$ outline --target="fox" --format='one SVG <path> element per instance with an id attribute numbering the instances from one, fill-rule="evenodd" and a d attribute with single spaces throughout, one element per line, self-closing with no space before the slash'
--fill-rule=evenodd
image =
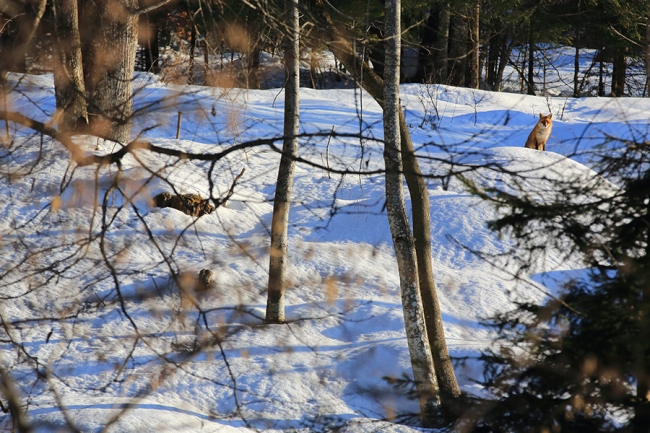
<path id="1" fill-rule="evenodd" d="M 538 150 L 545 151 L 546 143 L 551 133 L 552 127 L 552 112 L 548 116 L 544 116 L 541 112 L 539 115 L 540 119 L 537 124 L 533 130 L 530 134 L 525 144 L 525 148 L 529 148 Z"/>

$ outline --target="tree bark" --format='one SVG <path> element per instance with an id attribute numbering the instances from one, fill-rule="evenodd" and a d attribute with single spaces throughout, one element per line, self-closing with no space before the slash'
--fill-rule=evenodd
<path id="1" fill-rule="evenodd" d="M 383 111 L 385 148 L 384 152 L 386 187 L 386 206 L 398 267 L 406 333 L 414 379 L 417 389 L 422 417 L 426 420 L 428 415 L 439 402 L 437 382 L 427 336 L 418 281 L 417 260 L 413 237 L 409 225 L 402 183 L 402 168 L 400 138 L 400 116 L 401 108 L 399 98 L 401 31 L 400 21 L 401 13 L 400 0 L 386 0 L 385 5 L 385 17 L 386 54 L 384 72 L 384 104 Z"/>
<path id="2" fill-rule="evenodd" d="M 420 34 L 421 46 L 419 50 L 418 67 L 418 71 L 416 77 L 416 82 L 430 84 L 434 75 L 434 65 L 433 61 L 434 57 L 434 45 L 437 39 L 437 34 L 439 18 L 439 10 L 431 10 L 427 17 L 426 24 L 422 26 Z"/>
<path id="3" fill-rule="evenodd" d="M 534 80 L 534 35 L 532 23 L 531 22 L 529 29 L 528 52 L 528 69 L 527 90 L 527 95 L 535 95 Z"/>
<path id="4" fill-rule="evenodd" d="M 625 51 L 621 49 L 622 53 L 618 53 L 614 55 L 613 64 L 612 78 L 611 91 L 611 95 L 616 97 L 620 97 L 624 96 L 624 92 L 626 73 L 626 58 Z"/>
<path id="5" fill-rule="evenodd" d="M 449 35 L 449 57 L 451 64 L 449 68 L 447 81 L 450 85 L 462 87 L 467 85 L 466 77 L 469 49 L 469 24 L 466 17 L 459 14 L 455 14 L 451 17 Z"/>
<path id="6" fill-rule="evenodd" d="M 84 26 L 80 28 L 83 43 L 82 48 L 84 75 L 85 82 L 90 101 L 89 117 L 92 133 L 125 143 L 130 140 L 131 115 L 133 102 L 132 87 L 138 36 L 138 16 L 131 12 L 138 10 L 138 0 L 113 0 L 102 2 L 84 2 L 84 7 L 81 13 Z"/>
<path id="7" fill-rule="evenodd" d="M 574 58 L 574 82 L 573 97 L 579 97 L 580 90 L 579 81 L 579 77 L 580 55 L 580 50 L 577 41 L 576 42 Z"/>
<path id="8" fill-rule="evenodd" d="M 645 54 L 646 74 L 646 78 L 647 94 L 650 98 L 650 17 L 646 17 L 646 27 Z"/>
<path id="9" fill-rule="evenodd" d="M 576 34 L 574 41 L 575 50 L 574 59 L 574 83 L 573 96 L 577 98 L 580 93 L 579 75 L 580 59 L 580 32 L 581 30 L 579 24 L 575 29 Z M 579 15 L 582 8 L 579 1 L 577 5 Z"/>
<path id="10" fill-rule="evenodd" d="M 190 38 L 189 43 L 190 45 L 189 50 L 188 73 L 188 84 L 193 86 L 194 82 L 194 71 L 195 61 L 196 39 L 196 25 L 193 12 L 191 8 L 189 1 L 187 7 L 188 16 L 191 18 L 189 23 L 190 27 L 189 38 Z"/>
<path id="11" fill-rule="evenodd" d="M 445 341 L 443 324 L 433 276 L 430 231 L 430 203 L 428 189 L 417 159 L 403 111 L 399 110 L 401 150 L 405 176 L 412 202 L 413 231 L 418 265 L 417 269 L 420 290 L 424 308 L 426 326 L 440 391 L 441 402 L 443 406 L 452 407 L 456 397 L 460 396 L 460 392 Z M 322 0 L 314 0 L 319 26 L 317 26 L 322 41 L 326 41 L 337 59 L 351 72 L 358 74 L 360 70 L 353 68 L 355 54 L 346 38 L 339 33 L 329 15 L 325 10 Z M 383 80 L 372 71 L 367 64 L 357 57 L 356 64 L 363 64 L 363 88 L 384 108 L 384 97 Z"/>
<path id="12" fill-rule="evenodd" d="M 156 74 L 160 74 L 159 49 L 159 45 L 158 34 L 159 30 L 156 24 L 152 24 L 148 13 L 145 18 L 147 25 L 146 39 L 143 41 L 145 48 L 145 71 Z"/>
<path id="13" fill-rule="evenodd" d="M 283 323 L 285 319 L 285 296 L 287 256 L 288 226 L 291 194 L 298 143 L 297 135 L 299 131 L 299 36 L 300 32 L 298 0 L 285 0 L 285 10 L 287 14 L 285 45 L 285 65 L 286 77 L 285 90 L 284 133 L 283 152 L 278 173 L 271 228 L 271 239 L 267 307 L 266 312 L 266 322 L 271 323 Z"/>
<path id="14" fill-rule="evenodd" d="M 0 62 L 0 80 L 4 80 L 8 71 L 24 73 L 27 71 L 26 58 L 27 53 L 32 40 L 40 23 L 46 8 L 47 0 L 28 2 L 33 4 L 33 6 L 25 5 L 24 9 L 13 18 L 17 27 L 17 33 L 15 39 L 10 47 L 5 46 L 0 53 L 0 58 L 3 58 Z M 5 8 L 11 10 L 6 4 Z"/>
<path id="15" fill-rule="evenodd" d="M 470 29 L 471 33 L 470 37 L 472 46 L 470 65 L 470 77 L 469 88 L 478 89 L 480 85 L 480 73 L 481 71 L 479 59 L 480 51 L 480 0 L 475 0 L 472 10 L 472 16 Z"/>
<path id="16" fill-rule="evenodd" d="M 494 88 L 497 92 L 500 90 L 503 79 L 503 75 L 514 46 L 514 39 L 510 40 L 511 37 L 506 33 L 502 39 L 499 62 L 495 79 L 495 84 Z"/>
<path id="17" fill-rule="evenodd" d="M 436 39 L 434 46 L 434 81 L 439 84 L 446 84 L 448 80 L 449 39 L 450 17 L 450 9 L 449 5 L 445 3 L 440 6 L 439 13 L 439 18 Z"/>
<path id="18" fill-rule="evenodd" d="M 52 5 L 55 28 L 54 65 L 53 69 L 56 101 L 57 109 L 62 110 L 62 117 L 59 123 L 60 130 L 75 130 L 83 124 L 88 124 L 87 104 L 85 97 L 85 87 L 83 75 L 81 44 L 78 20 L 78 5 L 76 0 L 53 0 Z"/>

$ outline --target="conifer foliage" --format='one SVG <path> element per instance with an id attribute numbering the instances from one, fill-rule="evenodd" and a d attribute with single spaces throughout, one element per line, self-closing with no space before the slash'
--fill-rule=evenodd
<path id="1" fill-rule="evenodd" d="M 499 333 L 498 346 L 482 355 L 485 366 L 485 385 L 497 399 L 482 404 L 475 431 L 542 432 L 647 432 L 650 425 L 650 287 L 648 283 L 650 276 L 650 185 L 649 152 L 646 144 L 625 143 L 614 156 L 602 156 L 599 175 L 586 184 L 584 179 L 557 182 L 555 199 L 541 203 L 527 195 L 520 197 L 502 194 L 495 200 L 507 210 L 505 217 L 491 223 L 496 231 L 509 231 L 517 236 L 519 249 L 523 250 L 522 263 L 531 263 L 548 247 L 568 247 L 583 258 L 589 270 L 583 276 L 574 278 L 563 286 L 559 294 L 542 305 L 522 303 L 514 310 L 495 317 L 489 324 Z M 617 186 L 608 183 L 603 177 L 616 180 Z"/>

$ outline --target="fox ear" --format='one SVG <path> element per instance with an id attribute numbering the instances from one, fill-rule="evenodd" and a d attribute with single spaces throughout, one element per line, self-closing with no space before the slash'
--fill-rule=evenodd
<path id="1" fill-rule="evenodd" d="M 542 119 L 544 117 L 543 113 L 540 112 L 539 114 L 539 118 Z"/>
<path id="2" fill-rule="evenodd" d="M 552 119 L 552 113 L 549 113 L 548 118 L 548 119 Z"/>

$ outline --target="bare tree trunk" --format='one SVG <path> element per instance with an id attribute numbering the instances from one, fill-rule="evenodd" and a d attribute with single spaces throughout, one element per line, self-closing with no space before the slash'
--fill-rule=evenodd
<path id="1" fill-rule="evenodd" d="M 300 32 L 298 0 L 285 0 L 285 9 L 287 13 L 287 34 L 285 38 L 285 67 L 286 73 L 283 152 L 278 173 L 271 228 L 271 234 L 270 257 L 266 321 L 270 323 L 283 323 L 285 319 L 284 313 L 285 295 L 285 280 L 287 260 L 287 249 L 288 227 L 291 194 L 298 143 L 297 135 L 299 131 L 299 36 Z"/>
<path id="2" fill-rule="evenodd" d="M 190 18 L 190 25 L 189 42 L 190 46 L 189 49 L 188 74 L 188 84 L 193 86 L 194 82 L 195 53 L 196 47 L 196 25 L 193 13 L 191 9 L 190 3 L 188 1 L 187 6 L 188 10 L 188 14 Z"/>
<path id="3" fill-rule="evenodd" d="M 580 61 L 580 26 L 576 26 L 575 30 L 576 32 L 574 43 L 575 47 L 574 64 L 574 83 L 573 96 L 577 98 L 580 93 L 579 73 Z M 580 13 L 580 2 L 578 2 L 578 13 Z"/>
<path id="4" fill-rule="evenodd" d="M 448 69 L 447 83 L 451 85 L 461 87 L 467 85 L 466 77 L 469 49 L 469 23 L 466 15 L 456 13 L 451 17 L 449 29 L 449 60 L 451 65 Z"/>
<path id="5" fill-rule="evenodd" d="M 138 36 L 138 17 L 130 12 L 138 9 L 138 0 L 112 0 L 103 2 L 84 2 L 84 10 L 80 12 L 84 26 L 80 28 L 83 43 L 82 47 L 84 76 L 87 91 L 90 99 L 89 118 L 93 132 L 124 143 L 130 140 L 131 115 L 133 102 L 132 87 Z"/>
<path id="6" fill-rule="evenodd" d="M 472 17 L 470 27 L 471 33 L 470 37 L 472 46 L 472 50 L 470 62 L 470 78 L 469 87 L 471 88 L 478 89 L 480 85 L 480 75 L 481 71 L 479 58 L 480 60 L 480 0 L 475 0 L 472 11 Z"/>
<path id="7" fill-rule="evenodd" d="M 647 94 L 650 98 L 650 17 L 647 17 L 646 28 L 645 54 L 646 72 L 646 78 Z"/>
<path id="8" fill-rule="evenodd" d="M 204 61 L 204 85 L 208 85 L 209 81 L 210 73 L 209 48 L 210 48 L 207 37 L 206 39 L 205 37 L 202 44 Z"/>
<path id="9" fill-rule="evenodd" d="M 535 95 L 534 80 L 534 35 L 533 28 L 531 22 L 529 30 L 528 51 L 528 68 L 527 91 L 527 95 Z"/>
<path id="10" fill-rule="evenodd" d="M 54 80 L 57 109 L 62 110 L 62 119 L 59 123 L 59 128 L 63 130 L 76 130 L 80 123 L 88 124 L 87 104 L 85 98 L 85 86 L 83 76 L 82 54 L 78 20 L 78 6 L 76 0 L 55 0 L 51 3 L 54 14 L 55 32 L 54 61 Z"/>
<path id="11" fill-rule="evenodd" d="M 500 53 L 495 81 L 494 90 L 499 92 L 503 79 L 503 75 L 514 46 L 514 41 L 511 41 L 508 32 L 503 36 L 500 49 Z"/>
<path id="12" fill-rule="evenodd" d="M 418 281 L 417 260 L 413 237 L 409 226 L 402 183 L 402 168 L 400 138 L 400 115 L 401 109 L 399 97 L 401 34 L 400 18 L 401 0 L 388 0 L 384 3 L 386 8 L 385 21 L 386 53 L 384 73 L 384 136 L 385 146 L 384 157 L 386 169 L 386 204 L 390 228 L 395 250 L 399 273 L 405 326 L 413 373 L 420 404 L 421 416 L 426 417 L 439 402 L 438 395 L 438 387 L 425 326 Z"/>
<path id="13" fill-rule="evenodd" d="M 33 6 L 25 5 L 23 12 L 18 14 L 14 19 L 17 26 L 17 35 L 14 41 L 13 46 L 4 48 L 0 53 L 0 80 L 4 80 L 7 71 L 26 72 L 26 55 L 30 45 L 45 11 L 47 0 L 37 0 L 39 1 L 27 2 L 33 4 Z"/>
<path id="14" fill-rule="evenodd" d="M 403 111 L 399 111 L 401 149 L 405 174 L 412 202 L 413 232 L 418 264 L 417 271 L 426 320 L 427 331 L 438 381 L 443 408 L 455 405 L 453 400 L 461 394 L 459 389 L 444 337 L 444 330 L 433 276 L 430 231 L 430 203 L 428 189 L 417 160 L 414 148 L 406 122 Z M 321 33 L 321 39 L 329 42 L 329 47 L 337 58 L 349 71 L 358 74 L 358 68 L 354 68 L 354 51 L 344 36 L 339 33 L 323 5 L 323 0 L 315 0 L 314 3 L 317 7 L 316 13 L 320 21 L 318 29 Z M 357 57 L 356 64 L 362 64 L 364 77 L 362 82 L 363 88 L 384 108 L 384 97 L 383 80 L 365 63 Z"/>
<path id="15" fill-rule="evenodd" d="M 626 58 L 625 51 L 621 50 L 623 53 L 618 53 L 614 55 L 612 76 L 611 93 L 612 96 L 620 97 L 624 96 L 625 81 L 626 75 Z"/>
<path id="16" fill-rule="evenodd" d="M 605 96 L 604 70 L 604 64 L 603 66 L 604 61 L 603 59 L 604 55 L 603 54 L 604 50 L 602 47 L 598 52 L 597 57 L 599 57 L 599 73 L 598 92 L 598 96 L 601 97 Z"/>
<path id="17" fill-rule="evenodd" d="M 158 38 L 159 30 L 157 26 L 150 23 L 149 13 L 145 17 L 147 25 L 146 40 L 144 41 L 145 49 L 145 70 L 155 74 L 160 74 L 159 47 L 159 42 Z"/>
<path id="18" fill-rule="evenodd" d="M 421 46 L 419 50 L 418 67 L 418 71 L 415 82 L 429 84 L 431 84 L 434 71 L 434 64 L 433 59 L 435 58 L 434 51 L 434 45 L 437 39 L 437 34 L 439 18 L 439 10 L 431 10 L 427 17 L 426 24 L 422 26 L 420 33 Z"/>
<path id="19" fill-rule="evenodd" d="M 576 42 L 574 58 L 574 83 L 573 96 L 577 98 L 580 92 L 579 77 L 580 55 L 580 50 L 577 42 Z"/>
<path id="20" fill-rule="evenodd" d="M 445 3 L 440 6 L 439 15 L 439 19 L 435 44 L 434 45 L 434 72 L 435 82 L 444 84 L 447 83 L 448 77 L 449 40 L 450 14 L 450 9 L 449 5 Z"/>

